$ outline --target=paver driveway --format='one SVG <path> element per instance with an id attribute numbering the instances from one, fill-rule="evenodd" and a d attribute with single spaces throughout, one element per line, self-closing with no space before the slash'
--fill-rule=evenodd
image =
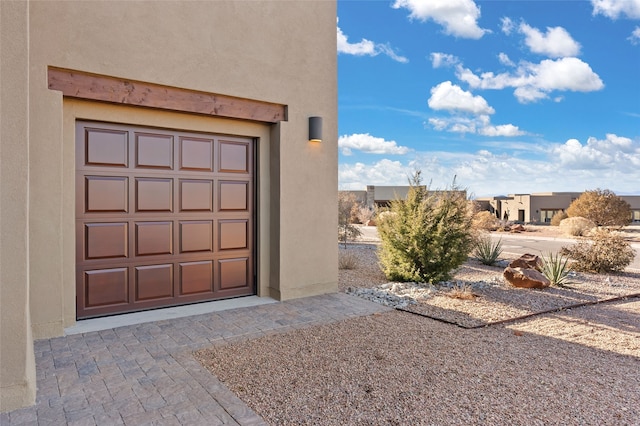
<path id="1" fill-rule="evenodd" d="M 229 310 L 182 318 L 121 327 L 107 330 L 36 341 L 35 348 L 38 387 L 36 405 L 0 415 L 0 425 L 11 425 L 202 425 L 230 424 L 235 425 L 263 425 L 264 421 L 251 410 L 193 358 L 193 351 L 213 345 L 306 327 L 384 311 L 388 308 L 342 293 L 336 293 L 283 302 Z"/>

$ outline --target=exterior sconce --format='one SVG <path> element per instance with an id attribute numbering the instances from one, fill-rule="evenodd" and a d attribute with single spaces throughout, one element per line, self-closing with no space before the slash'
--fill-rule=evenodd
<path id="1" fill-rule="evenodd" d="M 313 116 L 315 117 L 309 117 L 309 142 L 322 142 L 322 117 Z"/>

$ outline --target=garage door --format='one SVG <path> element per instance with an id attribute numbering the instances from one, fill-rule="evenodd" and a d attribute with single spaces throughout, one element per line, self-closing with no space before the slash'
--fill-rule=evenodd
<path id="1" fill-rule="evenodd" d="M 76 256 L 77 318 L 84 318 L 247 295 L 255 294 L 254 261 L 254 144 L 252 139 L 91 122 L 78 122 L 76 126 Z"/>

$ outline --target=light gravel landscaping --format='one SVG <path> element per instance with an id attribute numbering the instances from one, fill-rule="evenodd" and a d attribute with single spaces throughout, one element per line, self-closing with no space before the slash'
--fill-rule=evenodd
<path id="1" fill-rule="evenodd" d="M 501 279 L 502 267 L 487 267 L 471 259 L 458 270 L 451 281 L 434 286 L 388 283 L 377 266 L 376 245 L 371 242 L 339 249 L 341 257 L 348 253 L 356 257 L 356 269 L 339 271 L 339 290 L 403 309 L 264 337 L 201 351 L 195 355 L 218 378 L 270 424 L 361 425 L 640 425 L 640 274 L 632 272 L 609 276 L 574 274 L 570 287 L 539 290 L 515 289 Z M 514 319 L 544 311 L 548 313 Z"/>

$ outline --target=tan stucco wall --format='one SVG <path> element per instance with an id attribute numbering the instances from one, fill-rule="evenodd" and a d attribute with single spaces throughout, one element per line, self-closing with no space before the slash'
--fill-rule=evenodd
<path id="1" fill-rule="evenodd" d="M 2 2 L 2 60 L 5 65 L 5 39 L 18 44 L 23 67 L 5 78 L 3 65 L 3 107 L 6 98 L 4 85 L 16 87 L 6 94 L 18 98 L 24 107 L 16 111 L 24 126 L 15 131 L 2 123 L 3 202 L 16 198 L 22 211 L 6 219 L 17 231 L 5 239 L 5 217 L 3 208 L 2 266 L 15 255 L 5 252 L 18 246 L 23 259 L 6 272 L 2 269 L 3 325 L 20 330 L 17 347 L 2 344 L 2 391 L 13 382 L 3 371 L 21 369 L 25 378 L 31 345 L 30 328 L 37 339 L 59 335 L 75 320 L 74 148 L 73 121 L 81 118 L 244 135 L 259 138 L 259 294 L 284 299 L 335 291 L 337 287 L 336 201 L 337 197 L 337 109 L 335 1 L 313 1 L 119 2 L 59 2 Z M 288 120 L 274 126 L 129 107 L 100 105 L 66 99 L 47 88 L 47 70 L 50 66 L 287 105 Z M 307 142 L 308 116 L 323 116 L 323 143 Z M 5 193 L 5 148 L 19 158 L 9 193 Z M 17 304 L 15 315 L 5 322 L 5 299 Z M 17 138 L 14 146 L 4 142 L 5 129 Z M 27 377 L 23 382 L 32 390 L 35 379 Z M 13 280 L 8 293 L 5 275 Z M 17 22 L 12 9 L 19 9 Z"/>
<path id="2" fill-rule="evenodd" d="M 0 291 L 0 411 L 6 411 L 33 402 L 36 392 L 34 356 L 29 305 L 29 224 L 28 220 L 29 202 L 29 140 L 28 93 L 28 31 L 28 9 L 26 3 L 12 2 L 0 2 L 0 201 Z"/>

